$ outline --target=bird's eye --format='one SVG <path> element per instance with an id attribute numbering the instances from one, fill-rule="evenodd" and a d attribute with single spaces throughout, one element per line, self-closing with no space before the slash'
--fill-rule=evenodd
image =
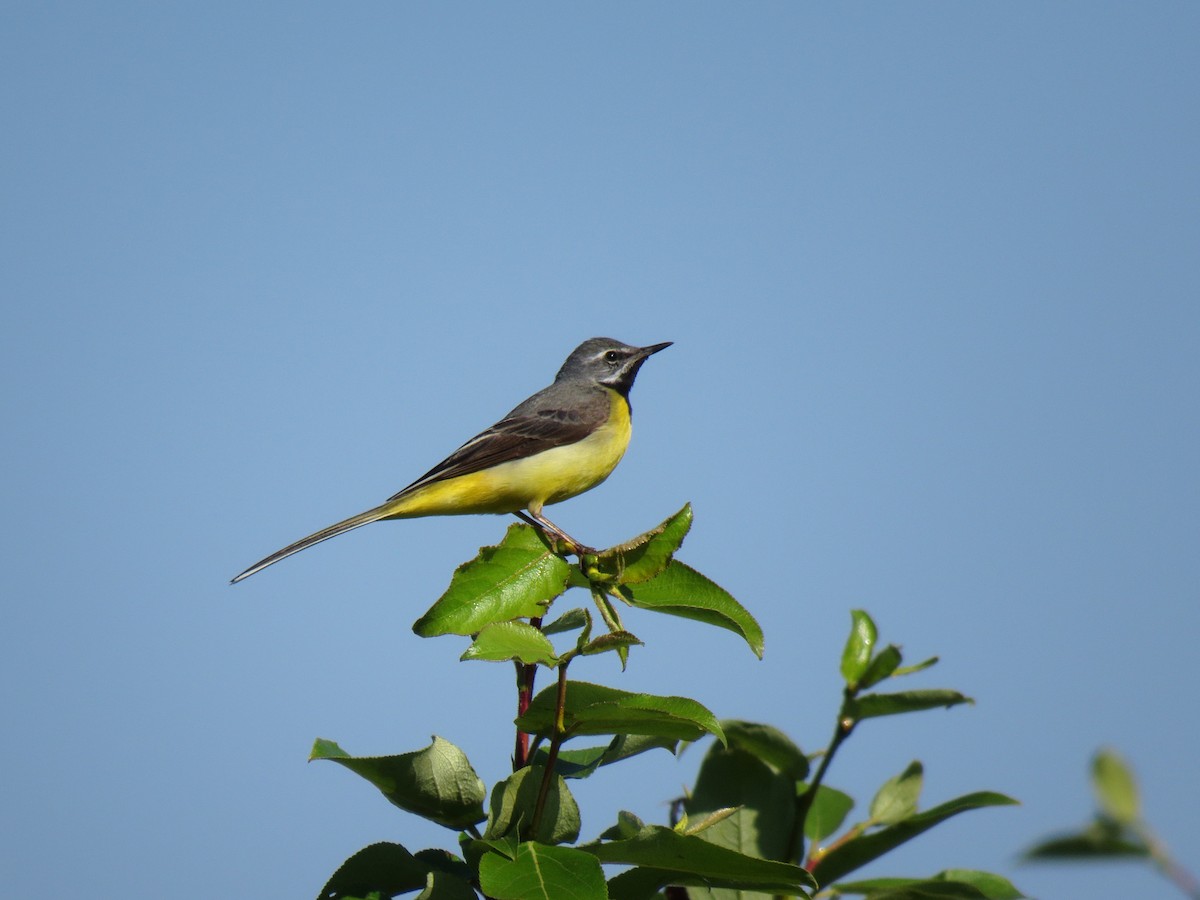
<path id="1" fill-rule="evenodd" d="M 613 350 L 605 352 L 605 360 L 611 363 L 614 363 L 619 361 L 621 357 L 620 352 Z"/>

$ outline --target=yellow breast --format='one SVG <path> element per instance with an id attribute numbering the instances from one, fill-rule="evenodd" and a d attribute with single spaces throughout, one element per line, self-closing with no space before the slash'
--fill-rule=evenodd
<path id="1" fill-rule="evenodd" d="M 486 470 L 430 484 L 397 501 L 396 509 L 387 517 L 402 518 L 432 515 L 491 513 L 508 513 L 560 502 L 595 487 L 608 477 L 622 458 L 631 437 L 630 409 L 627 400 L 615 391 L 609 391 L 610 410 L 608 420 L 586 438 L 573 444 L 556 447 L 528 457 L 503 463 Z"/>

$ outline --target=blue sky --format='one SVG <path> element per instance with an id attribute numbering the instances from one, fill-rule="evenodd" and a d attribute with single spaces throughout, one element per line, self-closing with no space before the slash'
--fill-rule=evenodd
<path id="1" fill-rule="evenodd" d="M 2 642 L 6 891 L 96 896 L 312 896 L 344 856 L 377 839 L 448 847 L 451 834 L 410 821 L 343 769 L 304 761 L 317 735 L 364 755 L 418 749 L 434 732 L 463 746 L 489 785 L 504 775 L 510 748 L 511 678 L 507 668 L 456 662 L 462 643 L 415 638 L 409 626 L 443 589 L 454 566 L 502 534 L 506 521 L 489 517 L 383 523 L 327 543 L 230 589 L 228 578 L 272 549 L 385 498 L 550 379 L 571 347 L 591 335 L 676 345 L 646 364 L 634 393 L 635 437 L 624 463 L 603 487 L 549 511 L 569 531 L 597 546 L 623 540 L 692 501 L 697 522 L 681 556 L 728 588 L 760 619 L 768 644 L 762 663 L 727 633 L 634 613 L 627 622 L 647 643 L 623 675 L 603 660 L 576 675 L 630 689 L 694 696 L 722 716 L 771 720 L 812 752 L 827 739 L 837 702 L 837 660 L 852 606 L 871 610 L 885 639 L 944 661 L 918 683 L 969 692 L 976 707 L 865 725 L 839 756 L 829 780 L 861 798 L 917 757 L 926 763 L 926 805 L 985 787 L 1020 797 L 1021 808 L 973 813 L 911 844 L 875 872 L 920 876 L 949 865 L 1002 870 L 1031 896 L 1171 896 L 1153 875 L 1133 867 L 1016 868 L 1014 856 L 1032 841 L 1091 814 L 1085 767 L 1098 745 L 1114 744 L 1136 765 L 1150 818 L 1182 860 L 1200 867 L 1194 648 L 1200 629 L 1200 343 L 1200 8 L 1191 3 L 718 5 L 252 4 L 9 4 L 0 16 L 2 395 L 6 455 Z M 581 786 L 585 835 L 599 834 L 622 807 L 659 822 L 699 761 L 648 756 Z"/>

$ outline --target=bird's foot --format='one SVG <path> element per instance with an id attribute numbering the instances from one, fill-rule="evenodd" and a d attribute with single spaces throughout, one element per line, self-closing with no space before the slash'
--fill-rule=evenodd
<path id="1" fill-rule="evenodd" d="M 540 531 L 553 545 L 556 553 L 574 555 L 581 560 L 587 555 L 596 555 L 598 551 L 574 539 L 558 526 L 540 514 L 530 512 L 516 511 L 517 516 Z"/>

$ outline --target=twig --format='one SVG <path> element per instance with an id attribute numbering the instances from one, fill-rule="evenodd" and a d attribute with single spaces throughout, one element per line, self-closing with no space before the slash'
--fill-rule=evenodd
<path id="1" fill-rule="evenodd" d="M 558 685 L 553 733 L 541 784 L 529 833 L 532 839 L 536 839 L 552 782 L 555 774 L 555 768 L 560 748 L 566 736 L 564 713 L 567 688 L 567 661 L 558 666 Z"/>
<path id="2" fill-rule="evenodd" d="M 795 814 L 788 840 L 787 859 L 799 862 L 804 855 L 804 824 L 820 786 L 837 750 L 853 730 L 856 721 L 850 714 L 850 708 L 855 694 L 848 686 L 844 691 L 842 704 L 838 714 L 838 720 L 831 740 L 823 755 L 817 770 L 803 794 L 797 797 L 795 807 Z"/>
<path id="3" fill-rule="evenodd" d="M 1148 848 L 1150 857 L 1156 868 L 1184 894 L 1192 900 L 1200 900 L 1200 881 L 1187 869 L 1171 857 L 1169 850 L 1153 831 L 1144 823 L 1138 822 L 1134 828 Z"/>

